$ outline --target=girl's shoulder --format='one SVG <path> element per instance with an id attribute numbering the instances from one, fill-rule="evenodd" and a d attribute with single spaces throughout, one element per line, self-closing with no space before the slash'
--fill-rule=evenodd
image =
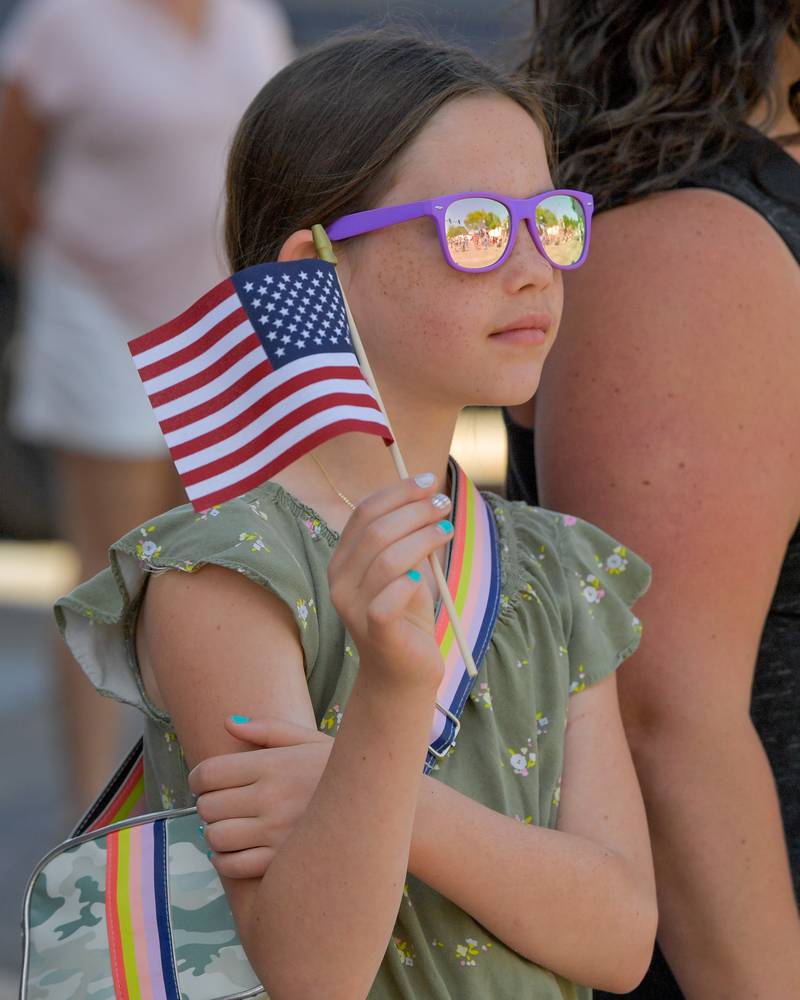
<path id="1" fill-rule="evenodd" d="M 188 504 L 177 507 L 143 523 L 114 543 L 112 552 L 133 557 L 152 571 L 170 568 L 191 571 L 209 561 L 248 573 L 263 563 L 290 563 L 314 575 L 318 563 L 324 563 L 338 537 L 311 508 L 307 507 L 276 483 L 268 482 L 243 496 L 198 513 Z"/>
<path id="2" fill-rule="evenodd" d="M 110 546 L 108 567 L 55 603 L 56 621 L 74 655 L 94 684 L 104 693 L 151 712 L 145 702 L 131 642 L 148 580 L 154 575 L 170 571 L 193 574 L 209 564 L 240 573 L 287 604 L 295 618 L 308 670 L 312 669 L 321 648 L 320 635 L 333 626 L 326 602 L 318 596 L 326 592 L 327 564 L 336 536 L 314 513 L 276 484 L 268 483 L 242 497 L 198 515 L 190 505 L 182 505 L 143 523 Z"/>
<path id="3" fill-rule="evenodd" d="M 569 652 L 571 692 L 580 690 L 610 673 L 638 647 L 643 627 L 632 605 L 647 591 L 651 581 L 650 566 L 632 549 L 597 526 L 576 516 L 484 494 L 493 512 L 497 526 L 503 571 L 501 619 L 527 617 L 533 634 L 546 623 L 557 632 Z"/>

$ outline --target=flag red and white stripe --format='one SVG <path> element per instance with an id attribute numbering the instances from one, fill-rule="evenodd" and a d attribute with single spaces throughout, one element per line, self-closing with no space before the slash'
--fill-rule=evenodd
<path id="1" fill-rule="evenodd" d="M 342 433 L 357 431 L 378 435 L 391 443 L 391 433 L 372 390 L 365 381 L 351 344 L 341 294 L 331 265 L 319 260 L 259 265 L 227 278 L 174 320 L 130 342 L 130 350 L 190 501 L 199 512 L 250 491 L 322 442 Z"/>

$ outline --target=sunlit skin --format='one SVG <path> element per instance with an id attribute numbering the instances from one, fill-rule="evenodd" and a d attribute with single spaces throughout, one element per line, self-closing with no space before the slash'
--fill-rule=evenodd
<path id="1" fill-rule="evenodd" d="M 446 265 L 432 219 L 417 219 L 338 243 L 339 271 L 398 442 L 411 472 L 433 471 L 444 489 L 447 457 L 458 413 L 465 405 L 514 403 L 530 398 L 538 386 L 542 366 L 555 339 L 564 301 L 561 276 L 538 252 L 525 226 L 520 226 L 514 251 L 500 269 L 480 274 L 465 274 Z M 497 96 L 475 96 L 454 100 L 441 109 L 392 166 L 395 180 L 374 207 L 404 203 L 464 190 L 494 191 L 513 197 L 527 197 L 553 187 L 541 132 L 528 113 L 512 100 Z M 344 435 L 316 449 L 340 490 L 355 501 L 397 479 L 391 459 L 382 442 L 359 435 Z M 274 478 L 308 502 L 339 528 L 349 513 L 308 458 Z M 301 231 L 288 239 L 280 259 L 296 259 L 314 255 L 310 231 Z M 492 335 L 511 326 L 525 326 L 532 316 L 549 319 L 544 339 L 525 333 Z M 491 127 L 476 129 L 476 122 L 490 123 Z"/>

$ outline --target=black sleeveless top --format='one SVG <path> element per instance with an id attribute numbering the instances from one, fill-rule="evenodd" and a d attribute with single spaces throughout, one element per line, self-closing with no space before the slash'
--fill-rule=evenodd
<path id="1" fill-rule="evenodd" d="M 800 902 L 800 528 L 798 524 L 787 548 L 773 599 L 764 626 L 755 670 L 750 713 L 775 775 L 796 895 Z M 683 183 L 682 187 L 709 188 L 729 194 L 753 208 L 776 230 L 800 265 L 800 165 L 776 143 L 749 128 L 726 160 Z M 532 504 L 538 504 L 533 433 L 513 423 L 506 414 L 509 451 L 507 490 L 510 499 L 523 499 Z M 683 996 L 658 948 L 643 984 L 627 996 L 643 1000 L 679 1000 Z M 596 1000 L 613 996 L 596 991 Z"/>

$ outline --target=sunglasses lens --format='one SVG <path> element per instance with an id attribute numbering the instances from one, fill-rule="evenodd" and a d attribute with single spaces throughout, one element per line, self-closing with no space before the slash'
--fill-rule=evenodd
<path id="1" fill-rule="evenodd" d="M 554 195 L 542 200 L 536 208 L 536 226 L 539 238 L 546 255 L 551 262 L 562 267 L 576 263 L 583 253 L 586 239 L 586 221 L 583 206 L 578 200 L 568 195 Z"/>
<path id="2" fill-rule="evenodd" d="M 486 268 L 498 262 L 507 248 L 510 229 L 510 211 L 501 203 L 493 199 L 475 197 L 457 200 L 448 206 L 446 216 L 446 235 L 451 261 L 464 269 Z"/>

